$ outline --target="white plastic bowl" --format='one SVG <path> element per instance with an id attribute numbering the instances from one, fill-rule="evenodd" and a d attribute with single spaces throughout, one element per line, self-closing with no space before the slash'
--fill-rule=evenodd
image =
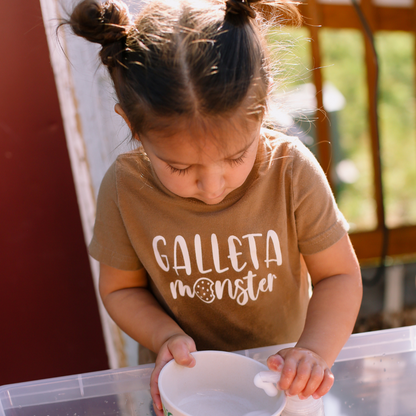
<path id="1" fill-rule="evenodd" d="M 170 361 L 162 370 L 159 377 L 159 389 L 164 410 L 166 416 L 280 416 L 286 403 L 286 395 L 280 391 L 276 397 L 269 397 L 265 392 L 254 385 L 254 378 L 257 373 L 268 370 L 266 366 L 248 357 L 232 353 L 216 351 L 202 351 L 193 353 L 197 363 L 192 369 L 178 365 L 174 360 Z"/>

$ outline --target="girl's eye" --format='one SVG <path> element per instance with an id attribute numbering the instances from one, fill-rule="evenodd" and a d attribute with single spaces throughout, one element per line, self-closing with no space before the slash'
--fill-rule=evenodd
<path id="1" fill-rule="evenodd" d="M 228 159 L 228 161 L 232 166 L 236 166 L 244 163 L 244 159 L 245 159 L 247 155 L 247 151 L 245 151 L 240 157 L 233 159 Z"/>
<path id="2" fill-rule="evenodd" d="M 170 165 L 167 165 L 171 172 L 180 175 L 185 175 L 188 171 L 190 167 L 190 166 L 186 168 L 182 169 L 179 169 L 174 167 Z"/>

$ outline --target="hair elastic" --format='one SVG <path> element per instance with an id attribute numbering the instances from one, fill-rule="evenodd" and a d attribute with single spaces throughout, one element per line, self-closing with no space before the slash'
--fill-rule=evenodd
<path id="1" fill-rule="evenodd" d="M 256 17 L 256 13 L 250 5 L 250 4 L 249 0 L 226 0 L 226 14 L 230 13 L 235 14 L 243 14 L 250 18 L 254 19 Z"/>
<path id="2" fill-rule="evenodd" d="M 100 23 L 104 26 L 111 26 L 118 29 L 116 30 L 106 31 L 107 35 L 107 39 L 104 39 L 102 43 L 101 43 L 103 47 L 111 44 L 120 41 L 125 45 L 128 29 L 125 25 L 119 24 L 111 23 L 111 17 L 116 9 L 117 14 L 121 13 L 120 7 L 116 4 L 108 1 L 103 4 L 98 19 Z M 131 17 L 129 14 L 129 23 L 131 23 Z"/>

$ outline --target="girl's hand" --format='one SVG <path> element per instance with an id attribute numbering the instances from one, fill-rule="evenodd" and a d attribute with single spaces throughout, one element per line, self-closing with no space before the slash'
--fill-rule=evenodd
<path id="1" fill-rule="evenodd" d="M 153 401 L 153 406 L 157 416 L 163 416 L 163 410 L 158 385 L 159 374 L 164 366 L 173 359 L 179 364 L 188 367 L 193 367 L 196 363 L 194 358 L 190 353 L 196 351 L 196 347 L 192 338 L 184 334 L 178 334 L 172 336 L 164 343 L 160 349 L 155 363 L 155 367 L 152 373 L 150 381 L 150 390 Z"/>
<path id="2" fill-rule="evenodd" d="M 278 387 L 286 392 L 287 397 L 298 395 L 300 399 L 305 399 L 311 396 L 316 399 L 320 398 L 328 392 L 334 383 L 334 377 L 325 361 L 317 354 L 307 349 L 296 347 L 281 350 L 276 354 L 268 358 L 267 363 L 270 370 L 281 372 L 281 378 Z"/>

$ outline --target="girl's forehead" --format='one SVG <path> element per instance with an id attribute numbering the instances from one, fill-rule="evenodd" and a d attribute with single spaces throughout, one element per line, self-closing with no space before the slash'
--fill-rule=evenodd
<path id="1" fill-rule="evenodd" d="M 184 164 L 190 164 L 197 163 L 196 160 L 218 160 L 226 158 L 238 157 L 243 152 L 258 138 L 261 122 L 252 120 L 241 123 L 229 122 L 225 121 L 214 124 L 183 124 L 169 132 L 148 132 L 142 141 L 145 148 L 150 148 L 157 157 L 168 162 L 180 162 Z"/>

